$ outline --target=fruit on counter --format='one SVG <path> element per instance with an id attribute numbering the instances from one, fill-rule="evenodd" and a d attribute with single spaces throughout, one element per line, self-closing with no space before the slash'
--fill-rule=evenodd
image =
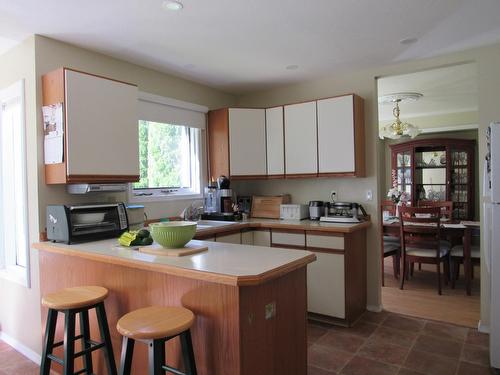
<path id="1" fill-rule="evenodd" d="M 145 229 L 142 229 L 138 231 L 131 231 L 125 232 L 120 236 L 118 240 L 121 246 L 138 246 L 140 245 L 145 246 L 152 245 L 153 241 L 149 231 Z"/>

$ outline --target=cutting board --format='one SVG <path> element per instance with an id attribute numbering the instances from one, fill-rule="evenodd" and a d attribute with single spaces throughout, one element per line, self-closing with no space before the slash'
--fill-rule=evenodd
<path id="1" fill-rule="evenodd" d="M 158 244 L 155 243 L 149 246 L 141 246 L 137 249 L 141 252 L 154 255 L 173 256 L 177 256 L 177 257 L 190 255 L 194 254 L 208 250 L 208 247 L 203 245 L 190 244 L 190 243 L 186 244 L 183 248 L 165 248 Z"/>
<path id="2" fill-rule="evenodd" d="M 282 195 L 280 196 L 253 196 L 252 199 L 251 217 L 257 218 L 261 218 L 280 219 L 280 204 L 286 204 L 290 202 L 290 195 Z"/>

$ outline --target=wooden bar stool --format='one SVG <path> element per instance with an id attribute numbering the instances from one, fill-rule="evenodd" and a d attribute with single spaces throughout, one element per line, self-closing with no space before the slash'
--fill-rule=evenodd
<path id="1" fill-rule="evenodd" d="M 194 314 L 188 309 L 181 307 L 164 307 L 154 306 L 139 309 L 131 312 L 123 316 L 117 323 L 117 329 L 123 337 L 120 370 L 120 375 L 127 375 L 131 373 L 131 365 L 135 340 L 139 340 L 148 344 L 149 356 L 149 375 L 164 375 L 165 371 L 181 375 L 196 375 L 196 367 L 191 338 L 190 329 L 194 320 Z M 165 342 L 177 336 L 180 337 L 185 373 L 166 364 L 165 351 Z"/>
<path id="2" fill-rule="evenodd" d="M 108 324 L 103 300 L 108 296 L 108 290 L 98 286 L 83 286 L 63 289 L 47 295 L 42 298 L 42 305 L 49 308 L 48 313 L 42 358 L 40 369 L 40 374 L 46 375 L 50 374 L 51 360 L 63 365 L 64 375 L 75 374 L 93 374 L 92 352 L 99 349 L 104 349 L 106 363 L 109 374 L 113 375 L 117 374 Z M 102 342 L 91 341 L 90 334 L 88 311 L 95 307 Z M 64 313 L 65 317 L 64 340 L 54 344 L 54 339 L 58 312 Z M 74 373 L 74 359 L 83 355 L 84 368 Z M 53 355 L 53 349 L 64 344 L 64 358 L 62 359 Z M 75 323 L 76 313 L 80 318 L 80 335 L 75 336 Z M 82 351 L 75 353 L 75 342 L 81 338 Z"/>

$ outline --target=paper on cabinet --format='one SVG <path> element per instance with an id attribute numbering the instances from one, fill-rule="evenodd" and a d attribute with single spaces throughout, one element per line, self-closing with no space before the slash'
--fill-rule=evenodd
<path id="1" fill-rule="evenodd" d="M 43 106 L 42 108 L 44 128 L 44 156 L 45 164 L 54 164 L 63 162 L 63 147 L 64 143 L 63 138 L 64 129 L 63 124 L 63 103 L 58 103 L 53 105 Z"/>

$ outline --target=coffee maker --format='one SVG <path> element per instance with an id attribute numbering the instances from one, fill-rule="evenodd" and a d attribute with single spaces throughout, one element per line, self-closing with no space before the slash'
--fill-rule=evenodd
<path id="1" fill-rule="evenodd" d="M 235 213 L 233 192 L 231 188 L 229 179 L 225 176 L 220 176 L 216 182 L 212 181 L 209 187 L 205 188 L 204 205 L 204 212 L 202 215 L 202 219 L 206 220 L 229 221 L 233 221 L 238 220 L 239 215 Z"/>

